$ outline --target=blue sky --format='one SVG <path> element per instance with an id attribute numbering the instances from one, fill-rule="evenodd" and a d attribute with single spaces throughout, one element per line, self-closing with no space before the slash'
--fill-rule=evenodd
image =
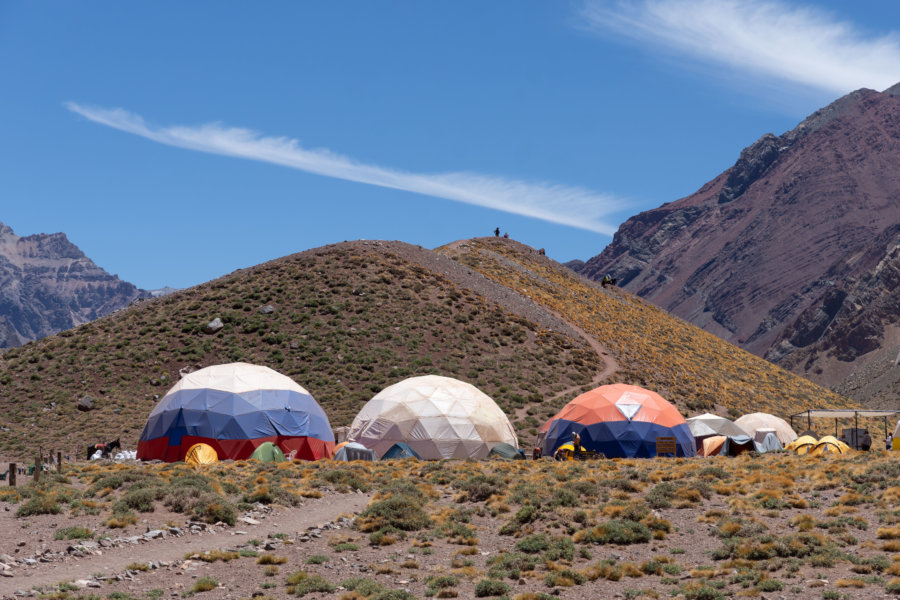
<path id="1" fill-rule="evenodd" d="M 733 163 L 742 149 L 766 132 L 782 133 L 825 104 L 861 86 L 880 90 L 900 81 L 900 3 L 721 0 L 365 2 L 0 2 L 0 220 L 21 235 L 62 231 L 100 266 L 143 288 L 185 287 L 287 254 L 343 240 L 396 239 L 431 248 L 459 239 L 491 234 L 495 227 L 561 261 L 599 254 L 624 218 L 690 194 Z"/>

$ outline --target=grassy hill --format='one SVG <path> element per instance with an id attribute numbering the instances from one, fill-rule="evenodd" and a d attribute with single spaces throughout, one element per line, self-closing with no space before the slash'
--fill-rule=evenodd
<path id="1" fill-rule="evenodd" d="M 432 251 L 398 242 L 346 242 L 285 257 L 162 298 L 144 301 L 97 321 L 4 353 L 0 359 L 0 456 L 31 456 L 40 446 L 73 452 L 86 444 L 121 436 L 124 447 L 134 447 L 149 411 L 183 371 L 235 360 L 265 364 L 296 379 L 322 404 L 334 426 L 348 425 L 363 403 L 386 386 L 409 376 L 432 373 L 461 378 L 483 389 L 508 413 L 526 444 L 537 426 L 566 401 L 602 382 L 624 381 L 655 388 L 687 414 L 713 408 L 736 415 L 761 410 L 784 415 L 813 406 L 847 406 L 845 399 L 740 350 L 620 290 L 601 289 L 530 248 L 509 240 L 475 239 Z M 226 326 L 214 334 L 204 333 L 204 326 L 218 316 Z M 76 402 L 91 395 L 95 409 L 79 413 Z"/>

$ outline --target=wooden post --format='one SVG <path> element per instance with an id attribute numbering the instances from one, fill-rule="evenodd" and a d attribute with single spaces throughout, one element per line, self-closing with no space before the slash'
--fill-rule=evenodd
<path id="1" fill-rule="evenodd" d="M 10 463 L 9 468 L 9 486 L 16 486 L 16 481 L 17 467 L 16 463 Z"/>
<path id="2" fill-rule="evenodd" d="M 36 457 L 34 466 L 33 481 L 36 483 L 40 481 L 41 469 L 41 462 L 39 457 Z"/>
<path id="3" fill-rule="evenodd" d="M 57 461 L 57 472 L 61 474 L 62 458 L 62 454 L 60 450 L 59 452 L 58 450 L 56 459 Z"/>

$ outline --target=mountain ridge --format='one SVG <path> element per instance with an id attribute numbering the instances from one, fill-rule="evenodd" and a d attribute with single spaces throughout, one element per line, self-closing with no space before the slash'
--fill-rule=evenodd
<path id="1" fill-rule="evenodd" d="M 99 267 L 62 233 L 17 236 L 10 227 L 0 223 L 0 348 L 12 347 L 83 324 L 122 308 L 134 301 L 149 294 Z"/>
<path id="2" fill-rule="evenodd" d="M 886 258 L 879 238 L 900 219 L 900 105 L 900 84 L 882 92 L 867 89 L 857 90 L 825 106 L 779 137 L 768 133 L 742 151 L 734 165 L 689 196 L 632 217 L 619 228 L 608 248 L 586 262 L 581 272 L 595 280 L 610 272 L 630 291 L 743 348 L 823 383 L 836 384 L 814 360 L 787 357 L 799 349 L 783 333 L 805 331 L 804 348 L 822 339 L 815 352 L 827 353 L 833 350 L 822 336 L 833 321 L 809 323 L 811 307 L 820 305 L 837 315 L 831 290 L 851 287 L 860 280 L 875 281 L 867 274 Z M 860 343 L 867 337 L 864 323 L 857 323 L 857 333 L 832 338 L 838 355 L 862 368 L 872 348 Z"/>

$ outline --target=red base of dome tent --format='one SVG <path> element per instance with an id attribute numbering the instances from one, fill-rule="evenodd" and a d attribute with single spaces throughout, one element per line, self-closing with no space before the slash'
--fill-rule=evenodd
<path id="1" fill-rule="evenodd" d="M 256 448 L 265 442 L 271 442 L 280 448 L 287 456 L 296 451 L 294 459 L 313 461 L 333 457 L 334 442 L 327 442 L 316 438 L 288 436 L 273 436 L 253 439 L 233 440 L 221 440 L 196 436 L 183 436 L 180 445 L 169 445 L 169 437 L 164 437 L 138 443 L 137 456 L 138 460 L 161 460 L 167 462 L 183 461 L 190 447 L 198 443 L 204 443 L 212 447 L 217 452 L 219 460 L 244 460 L 249 458 Z"/>

